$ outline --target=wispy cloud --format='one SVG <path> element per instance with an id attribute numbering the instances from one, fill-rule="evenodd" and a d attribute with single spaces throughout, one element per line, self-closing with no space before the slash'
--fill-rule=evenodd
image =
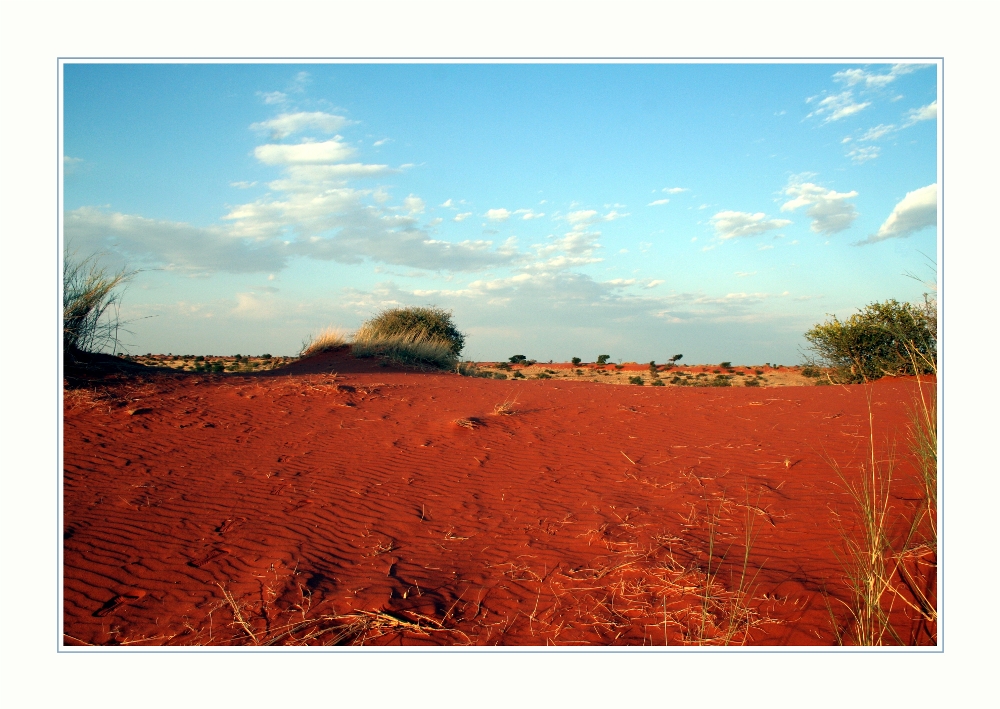
<path id="1" fill-rule="evenodd" d="M 852 91 L 847 90 L 838 94 L 830 95 L 817 101 L 818 96 L 810 97 L 805 103 L 816 102 L 816 107 L 805 118 L 822 117 L 824 124 L 854 115 L 871 105 L 871 101 L 858 102 L 854 100 Z"/>
<path id="2" fill-rule="evenodd" d="M 860 164 L 876 158 L 880 155 L 881 149 L 877 146 L 864 146 L 855 148 L 848 152 L 847 155 L 853 162 Z"/>
<path id="3" fill-rule="evenodd" d="M 846 201 L 859 195 L 856 191 L 840 193 L 809 182 L 802 182 L 794 179 L 784 190 L 785 194 L 794 198 L 781 205 L 781 211 L 793 211 L 803 206 L 808 207 L 805 214 L 812 219 L 811 230 L 816 233 L 831 234 L 845 230 L 850 227 L 858 215 L 854 205 Z"/>
<path id="4" fill-rule="evenodd" d="M 269 131 L 273 140 L 280 140 L 293 134 L 310 129 L 329 134 L 334 133 L 352 123 L 344 117 L 321 112 L 300 112 L 296 113 L 285 113 L 268 120 L 251 124 L 250 129 L 257 131 Z"/>
<path id="5" fill-rule="evenodd" d="M 64 155 L 63 160 L 63 169 L 64 175 L 73 174 L 79 167 L 83 163 L 83 159 Z"/>
<path id="6" fill-rule="evenodd" d="M 891 213 L 876 233 L 861 241 L 857 245 L 869 244 L 893 238 L 906 238 L 919 231 L 937 224 L 937 185 L 935 183 L 910 192 L 896 205 Z"/>
<path id="7" fill-rule="evenodd" d="M 863 88 L 882 88 L 893 82 L 900 76 L 911 73 L 917 67 L 909 64 L 895 64 L 890 67 L 889 71 L 880 73 L 858 68 L 849 69 L 837 72 L 833 75 L 833 79 L 850 87 L 859 85 Z"/>
<path id="8" fill-rule="evenodd" d="M 664 188 L 662 191 L 669 194 L 678 194 L 683 192 L 690 191 L 689 188 L 675 187 L 670 188 Z"/>
<path id="9" fill-rule="evenodd" d="M 454 216 L 453 221 L 457 222 L 461 222 L 468 218 L 468 217 L 472 216 L 472 212 L 464 212 L 466 213 L 461 213 Z"/>
<path id="10" fill-rule="evenodd" d="M 792 223 L 789 219 L 768 219 L 764 213 L 752 213 L 733 211 L 720 211 L 713 216 L 710 221 L 715 230 L 717 237 L 722 240 L 756 236 L 784 227 Z"/>
<path id="11" fill-rule="evenodd" d="M 670 198 L 666 198 L 662 199 L 656 200 L 648 204 L 647 206 L 655 206 L 662 205 L 666 204 L 670 202 Z"/>
<path id="12" fill-rule="evenodd" d="M 928 120 L 936 120 L 937 116 L 937 99 L 926 106 L 910 110 L 907 115 L 907 124 L 903 127 L 907 127 L 921 121 Z"/>
<path id="13" fill-rule="evenodd" d="M 879 125 L 868 129 L 862 136 L 858 138 L 858 142 L 868 142 L 877 140 L 897 130 L 893 124 L 885 125 L 880 123 Z"/>

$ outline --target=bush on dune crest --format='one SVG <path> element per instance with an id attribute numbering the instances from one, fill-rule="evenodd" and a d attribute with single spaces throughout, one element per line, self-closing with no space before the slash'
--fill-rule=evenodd
<path id="1" fill-rule="evenodd" d="M 457 364 L 459 355 L 464 345 L 464 336 L 454 325 L 449 312 L 439 308 L 430 307 L 389 308 L 362 325 L 353 338 L 352 351 L 356 357 L 378 357 L 398 363 L 443 368 L 452 368 Z"/>

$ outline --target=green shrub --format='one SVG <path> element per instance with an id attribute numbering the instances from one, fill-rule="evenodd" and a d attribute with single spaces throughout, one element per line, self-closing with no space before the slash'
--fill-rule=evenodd
<path id="1" fill-rule="evenodd" d="M 644 382 L 641 376 L 633 376 L 628 379 L 631 384 L 642 386 Z"/>
<path id="2" fill-rule="evenodd" d="M 454 325 L 450 311 L 432 307 L 387 308 L 364 324 L 355 336 L 356 340 L 360 338 L 367 341 L 388 340 L 435 342 L 447 343 L 453 356 L 458 357 L 464 346 L 465 337 Z"/>
<path id="3" fill-rule="evenodd" d="M 542 372 L 535 375 L 537 379 L 552 379 L 551 375 L 545 372 Z"/>
<path id="4" fill-rule="evenodd" d="M 746 379 L 743 384 L 747 387 L 760 387 L 760 382 L 756 379 Z"/>
<path id="5" fill-rule="evenodd" d="M 517 379 L 521 379 L 525 378 L 523 374 L 519 371 L 515 370 L 513 373 L 512 378 Z"/>
<path id="6" fill-rule="evenodd" d="M 665 386 L 664 382 L 660 379 L 656 379 L 650 384 L 653 386 Z"/>
<path id="7" fill-rule="evenodd" d="M 936 304 L 929 300 L 920 306 L 891 300 L 869 304 L 862 311 L 841 322 L 836 316 L 804 333 L 811 351 L 819 363 L 834 370 L 833 379 L 839 383 L 854 383 L 874 380 L 887 375 L 928 374 L 935 372 L 937 361 Z"/>
<path id="8" fill-rule="evenodd" d="M 496 368 L 502 370 L 506 371 L 510 371 L 511 367 L 507 362 L 501 362 L 496 365 Z"/>
<path id="9" fill-rule="evenodd" d="M 719 366 L 723 369 L 727 369 L 727 370 L 732 368 L 732 364 L 731 361 L 723 361 L 725 362 L 721 362 Z"/>
<path id="10" fill-rule="evenodd" d="M 816 378 L 821 376 L 823 372 L 819 369 L 808 365 L 802 368 L 802 375 L 808 378 Z"/>

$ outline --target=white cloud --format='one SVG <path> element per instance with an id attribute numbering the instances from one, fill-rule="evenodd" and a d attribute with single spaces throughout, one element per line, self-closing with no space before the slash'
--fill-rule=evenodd
<path id="1" fill-rule="evenodd" d="M 785 190 L 785 194 L 794 198 L 782 205 L 781 211 L 792 211 L 807 205 L 806 215 L 812 219 L 811 230 L 816 233 L 833 234 L 849 228 L 858 215 L 853 204 L 846 201 L 857 196 L 857 192 L 840 193 L 812 183 L 793 181 Z"/>
<path id="2" fill-rule="evenodd" d="M 567 214 L 567 219 L 572 225 L 592 223 L 595 219 L 598 213 L 595 210 L 579 210 Z"/>
<path id="3" fill-rule="evenodd" d="M 819 101 L 816 108 L 805 117 L 809 118 L 815 116 L 823 116 L 823 123 L 829 123 L 856 114 L 869 106 L 872 102 L 855 102 L 851 91 L 847 90 L 838 94 L 830 95 Z M 811 97 L 806 103 L 812 102 L 816 97 Z"/>
<path id="4" fill-rule="evenodd" d="M 423 213 L 425 209 L 425 204 L 424 200 L 411 194 L 403 200 L 403 207 L 408 213 L 413 214 Z"/>
<path id="5" fill-rule="evenodd" d="M 663 279 L 654 279 L 645 284 L 645 288 L 649 289 L 657 287 L 665 282 Z"/>
<path id="6" fill-rule="evenodd" d="M 391 141 L 391 139 L 389 138 L 384 138 L 373 143 L 373 147 L 379 147 Z"/>
<path id="7" fill-rule="evenodd" d="M 428 222 L 429 227 L 430 226 L 436 226 L 444 221 L 443 218 L 437 217 Z"/>
<path id="8" fill-rule="evenodd" d="M 224 271 L 235 273 L 268 272 L 282 269 L 290 252 L 286 245 L 273 239 L 261 240 L 240 237 L 223 227 L 199 227 L 184 223 L 148 219 L 140 216 L 105 212 L 89 206 L 66 212 L 64 227 L 66 240 L 87 253 L 108 250 L 115 250 L 131 261 L 165 266 L 169 269 L 197 272 Z"/>
<path id="9" fill-rule="evenodd" d="M 908 112 L 907 119 L 907 127 L 920 121 L 929 120 L 936 120 L 937 116 L 937 99 L 929 104 L 920 108 L 912 109 Z"/>
<path id="10" fill-rule="evenodd" d="M 738 271 L 734 273 L 738 277 L 746 277 L 754 275 L 756 275 L 757 271 L 750 272 Z"/>
<path id="11" fill-rule="evenodd" d="M 448 208 L 452 207 L 453 203 L 452 198 L 451 200 L 450 198 L 440 205 L 442 207 Z"/>
<path id="12" fill-rule="evenodd" d="M 494 221 L 505 221 L 510 218 L 512 213 L 508 210 L 504 208 L 499 208 L 497 209 L 489 209 L 484 216 L 489 220 Z"/>
<path id="13" fill-rule="evenodd" d="M 689 191 L 689 188 L 672 187 L 674 188 L 664 188 L 662 191 L 669 194 L 676 194 L 684 192 Z"/>
<path id="14" fill-rule="evenodd" d="M 913 65 L 903 64 L 895 64 L 885 73 L 876 73 L 860 69 L 849 69 L 838 72 L 833 75 L 833 79 L 850 87 L 863 83 L 863 88 L 881 88 L 896 80 L 900 76 L 910 73 L 917 67 Z"/>
<path id="15" fill-rule="evenodd" d="M 877 158 L 882 150 L 877 146 L 865 146 L 863 147 L 854 148 L 846 154 L 854 163 L 862 164 L 867 161 Z"/>
<path id="16" fill-rule="evenodd" d="M 265 103 L 266 104 L 271 105 L 284 103 L 287 99 L 287 95 L 285 93 L 278 91 L 271 92 L 257 92 L 257 95 L 262 97 Z"/>
<path id="17" fill-rule="evenodd" d="M 63 167 L 64 175 L 73 174 L 83 161 L 83 159 L 64 155 L 63 162 Z"/>
<path id="18" fill-rule="evenodd" d="M 472 212 L 461 213 L 454 216 L 453 221 L 458 222 L 463 221 L 469 217 L 472 216 Z"/>
<path id="19" fill-rule="evenodd" d="M 720 239 L 725 240 L 736 238 L 755 236 L 783 227 L 792 223 L 789 219 L 767 219 L 764 213 L 751 213 L 732 211 L 722 211 L 715 214 L 710 220 L 716 232 L 716 236 Z"/>
<path id="20" fill-rule="evenodd" d="M 595 210 L 579 210 L 568 213 L 566 217 L 574 230 L 582 230 L 598 222 L 608 222 L 629 216 L 629 213 L 619 213 L 615 209 L 602 216 Z"/>
<path id="21" fill-rule="evenodd" d="M 894 124 L 885 125 L 880 123 L 879 125 L 868 129 L 859 139 L 858 137 L 859 142 L 868 142 L 876 140 L 896 130 Z"/>
<path id="22" fill-rule="evenodd" d="M 298 191 L 313 192 L 322 187 L 342 186 L 348 178 L 372 177 L 400 171 L 385 165 L 371 165 L 359 163 L 342 163 L 340 164 L 305 164 L 288 166 L 285 171 L 286 178 L 271 181 L 268 185 L 272 190 L 293 192 Z M 379 201 L 386 201 L 387 196 Z"/>
<path id="23" fill-rule="evenodd" d="M 241 189 L 247 189 L 256 185 L 258 183 L 255 181 L 251 182 L 247 181 L 238 181 L 234 182 L 230 182 L 230 186 Z"/>
<path id="24" fill-rule="evenodd" d="M 877 232 L 858 244 L 865 244 L 874 243 L 892 238 L 906 238 L 919 231 L 937 224 L 937 185 L 935 183 L 910 192 L 899 202 Z"/>
<path id="25" fill-rule="evenodd" d="M 355 153 L 354 148 L 334 139 L 322 142 L 305 142 L 293 145 L 275 144 L 268 144 L 257 147 L 254 152 L 255 156 L 264 164 L 273 165 L 315 164 L 339 162 L 351 156 Z"/>
<path id="26" fill-rule="evenodd" d="M 346 118 L 322 112 L 299 112 L 297 113 L 285 113 L 271 119 L 262 122 L 254 123 L 249 127 L 253 130 L 264 131 L 270 131 L 272 139 L 278 140 L 307 129 L 314 129 L 324 133 L 334 133 L 341 128 L 351 124 Z"/>
<path id="27" fill-rule="evenodd" d="M 666 198 L 662 199 L 656 200 L 648 204 L 647 206 L 654 206 L 666 204 L 670 202 L 670 199 Z"/>

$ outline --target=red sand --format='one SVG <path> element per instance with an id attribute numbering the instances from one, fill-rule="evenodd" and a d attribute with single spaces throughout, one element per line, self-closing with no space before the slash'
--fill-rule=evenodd
<path id="1" fill-rule="evenodd" d="M 855 477 L 869 453 L 866 387 L 700 388 L 620 387 L 573 381 L 498 381 L 380 367 L 333 353 L 260 375 L 152 374 L 100 390 L 70 390 L 66 393 L 64 440 L 64 643 L 163 645 L 289 643 L 315 632 L 310 643 L 529 645 L 673 645 L 698 642 L 767 645 L 829 645 L 837 643 L 827 597 L 841 632 L 849 625 L 840 525 L 852 530 L 851 506 L 827 458 Z M 906 441 L 907 409 L 917 392 L 914 380 L 885 379 L 870 386 L 877 448 L 895 440 L 894 518 L 901 524 L 918 499 Z M 893 618 L 904 642 L 930 644 L 936 629 L 897 601 Z M 755 532 L 741 597 L 739 593 L 747 519 Z M 511 415 L 494 415 L 495 405 L 516 400 Z M 714 575 L 705 603 L 706 573 Z"/>

